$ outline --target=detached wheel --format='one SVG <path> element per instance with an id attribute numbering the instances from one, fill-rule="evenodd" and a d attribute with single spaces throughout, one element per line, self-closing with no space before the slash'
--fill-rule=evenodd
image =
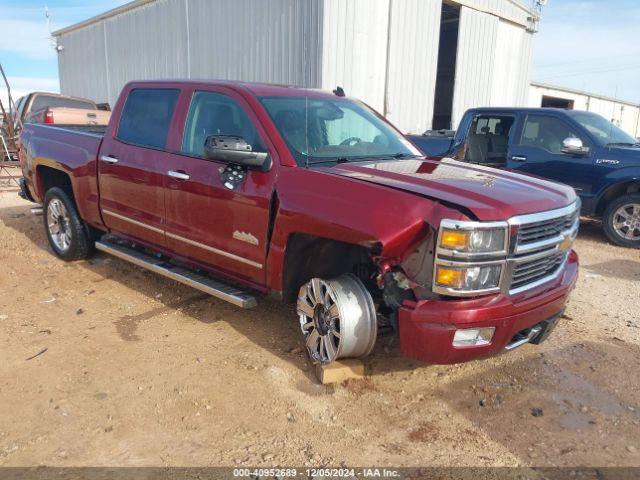
<path id="1" fill-rule="evenodd" d="M 301 288 L 298 296 L 297 307 L 302 332 L 305 337 L 308 354 L 314 363 L 327 364 L 341 358 L 351 358 L 364 357 L 372 351 L 377 337 L 377 323 L 375 307 L 371 296 L 359 279 L 353 275 L 347 274 L 332 280 L 314 278 Z"/>
<path id="2" fill-rule="evenodd" d="M 640 194 L 631 194 L 620 197 L 609 204 L 603 215 L 603 225 L 604 231 L 608 238 L 614 243 L 621 246 L 636 248 L 640 248 Z"/>
<path id="3" fill-rule="evenodd" d="M 55 254 L 60 258 L 66 261 L 77 260 L 87 258 L 93 253 L 93 244 L 82 220 L 78 214 L 74 203 L 62 189 L 55 187 L 47 191 L 44 201 L 44 225 L 48 240 Z"/>

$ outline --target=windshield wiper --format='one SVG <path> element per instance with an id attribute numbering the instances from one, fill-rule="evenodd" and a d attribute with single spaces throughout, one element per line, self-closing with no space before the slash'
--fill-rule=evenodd
<path id="1" fill-rule="evenodd" d="M 346 157 L 331 157 L 333 158 L 329 158 L 322 160 L 307 161 L 306 164 L 307 167 L 312 165 L 328 163 L 336 163 L 340 164 L 343 163 L 347 163 L 351 160 Z"/>

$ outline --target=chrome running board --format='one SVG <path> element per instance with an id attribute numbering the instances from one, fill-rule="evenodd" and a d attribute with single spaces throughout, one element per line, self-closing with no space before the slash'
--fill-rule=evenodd
<path id="1" fill-rule="evenodd" d="M 95 243 L 96 249 L 166 277 L 194 288 L 215 297 L 233 304 L 242 308 L 251 308 L 257 305 L 255 297 L 244 291 L 203 274 L 195 272 L 186 268 L 174 265 L 163 259 L 158 258 L 122 244 L 112 242 L 103 239 Z"/>

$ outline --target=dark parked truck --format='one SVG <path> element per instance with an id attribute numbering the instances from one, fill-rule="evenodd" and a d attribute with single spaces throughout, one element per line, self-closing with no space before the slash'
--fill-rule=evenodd
<path id="1" fill-rule="evenodd" d="M 467 110 L 457 132 L 435 131 L 409 137 L 422 151 L 431 157 L 449 157 L 470 163 L 510 169 L 564 183 L 574 188 L 582 200 L 582 214 L 589 217 L 602 218 L 604 231 L 610 240 L 618 245 L 640 248 L 640 142 L 601 116 L 591 112 L 553 109 L 480 108 Z"/>
<path id="2" fill-rule="evenodd" d="M 52 250 L 65 261 L 86 258 L 96 248 L 245 308 L 256 306 L 256 294 L 270 294 L 297 305 L 298 320 L 311 359 L 322 364 L 346 357 L 362 357 L 371 352 L 379 332 L 399 335 L 402 355 L 433 363 L 454 363 L 487 356 L 545 339 L 562 313 L 577 277 L 578 259 L 571 247 L 578 228 L 579 201 L 571 188 L 535 178 L 450 160 L 429 161 L 391 125 L 361 102 L 319 91 L 246 83 L 153 81 L 128 84 L 119 97 L 105 135 L 44 125 L 27 125 L 22 135 L 23 194 L 44 206 L 44 225 Z"/>

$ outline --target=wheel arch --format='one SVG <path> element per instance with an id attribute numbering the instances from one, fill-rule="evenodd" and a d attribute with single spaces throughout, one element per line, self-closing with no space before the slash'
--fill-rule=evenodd
<path id="1" fill-rule="evenodd" d="M 282 298 L 285 303 L 291 303 L 296 300 L 299 288 L 310 279 L 315 277 L 328 279 L 337 277 L 346 273 L 353 273 L 362 280 L 365 285 L 371 287 L 371 277 L 378 268 L 373 261 L 373 256 L 381 249 L 379 245 L 368 247 L 336 240 L 331 238 L 302 233 L 292 233 L 288 236 L 283 265 L 282 280 Z"/>
<path id="2" fill-rule="evenodd" d="M 622 181 L 608 187 L 599 197 L 595 211 L 596 215 L 601 216 L 612 201 L 621 196 L 624 195 L 636 193 L 640 193 L 640 178 L 632 178 L 634 179 Z"/>
<path id="3" fill-rule="evenodd" d="M 48 190 L 54 187 L 60 188 L 67 193 L 75 203 L 75 197 L 73 189 L 73 185 L 69 173 L 63 170 L 46 165 L 38 165 L 36 168 L 36 174 L 35 183 L 38 196 L 44 201 L 45 195 Z"/>

